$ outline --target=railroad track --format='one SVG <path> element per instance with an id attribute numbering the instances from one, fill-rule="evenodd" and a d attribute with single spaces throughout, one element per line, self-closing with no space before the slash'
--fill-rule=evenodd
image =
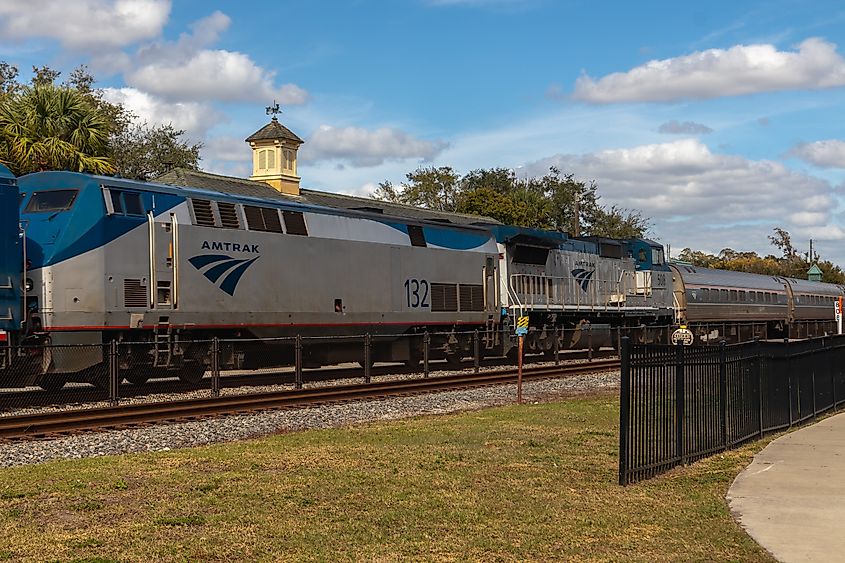
<path id="1" fill-rule="evenodd" d="M 154 423 L 194 420 L 208 417 L 276 409 L 297 408 L 325 404 L 486 386 L 516 382 L 516 369 L 476 373 L 463 373 L 437 377 L 302 389 L 260 393 L 178 400 L 174 401 L 52 412 L 0 418 L 0 440 L 5 441 L 56 437 L 84 431 L 130 427 Z M 590 372 L 619 369 L 619 360 L 599 360 L 591 363 L 536 367 L 528 367 L 523 370 L 523 378 L 527 380 L 577 375 Z"/>
<path id="2" fill-rule="evenodd" d="M 70 385 L 56 391 L 34 390 L 30 389 L 18 390 L 0 390 L 0 413 L 17 409 L 90 403 L 110 400 L 108 392 L 86 384 Z M 119 384 L 118 397 L 124 399 L 150 395 L 184 393 L 211 388 L 211 378 L 207 376 L 198 384 L 190 384 L 177 380 L 175 372 L 172 378 L 154 379 L 142 385 L 123 383 Z M 294 383 L 294 374 L 291 367 L 281 368 L 266 368 L 248 373 L 222 373 L 220 379 L 220 388 L 225 389 L 252 386 L 258 387 Z M 303 382 L 309 383 L 349 378 L 363 378 L 363 368 L 325 367 L 320 369 L 303 369 Z M 372 377 L 420 373 L 420 366 L 410 368 L 398 365 L 374 366 L 371 371 Z M 465 362 L 457 368 L 441 361 L 431 361 L 431 371 L 465 369 L 472 367 L 472 362 Z M 512 366 L 511 360 L 504 358 L 484 358 L 479 364 L 484 367 Z M 582 352 L 561 353 L 560 360 L 587 359 L 587 354 Z M 595 359 L 616 356 L 613 351 L 594 352 Z M 547 362 L 548 358 L 528 356 L 526 365 L 536 361 Z"/>

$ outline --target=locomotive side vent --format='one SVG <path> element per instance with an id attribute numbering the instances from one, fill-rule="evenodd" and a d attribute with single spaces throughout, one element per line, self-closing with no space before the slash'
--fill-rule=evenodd
<path id="1" fill-rule="evenodd" d="M 269 232 L 282 233 L 283 231 L 278 210 L 273 208 L 261 208 L 262 215 L 264 220 L 265 230 Z"/>
<path id="2" fill-rule="evenodd" d="M 148 304 L 147 288 L 142 283 L 141 279 L 124 279 L 124 307 L 129 308 L 147 308 Z"/>
<path id="3" fill-rule="evenodd" d="M 304 217 L 302 212 L 283 211 L 284 220 L 286 233 L 292 235 L 298 235 L 307 236 L 308 233 Z"/>
<path id="4" fill-rule="evenodd" d="M 197 225 L 202 226 L 212 227 L 216 226 L 210 200 L 191 199 L 191 202 L 195 219 Z"/>
<path id="5" fill-rule="evenodd" d="M 458 289 L 457 284 L 453 284 L 431 283 L 431 312 L 458 312 Z"/>
<path id="6" fill-rule="evenodd" d="M 238 229 L 240 228 L 240 224 L 235 204 L 224 202 L 217 202 L 222 228 Z"/>
<path id="7" fill-rule="evenodd" d="M 277 210 L 273 208 L 266 208 L 254 206 L 244 205 L 244 210 L 247 222 L 248 228 L 253 231 L 260 231 L 282 233 L 282 228 L 280 218 Z"/>
<path id="8" fill-rule="evenodd" d="M 262 231 L 266 230 L 262 213 L 260 207 L 244 205 L 244 212 L 246 219 L 248 229 L 252 231 Z"/>
<path id="9" fill-rule="evenodd" d="M 483 286 L 479 284 L 461 284 L 459 288 L 460 306 L 460 311 L 483 311 L 484 309 Z"/>

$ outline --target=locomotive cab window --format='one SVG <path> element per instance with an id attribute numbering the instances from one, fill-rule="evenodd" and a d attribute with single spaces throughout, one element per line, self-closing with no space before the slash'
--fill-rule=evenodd
<path id="1" fill-rule="evenodd" d="M 537 265 L 545 266 L 547 262 L 550 249 L 542 247 L 538 247 L 523 245 L 516 245 L 513 252 L 513 262 L 517 263 Z"/>
<path id="2" fill-rule="evenodd" d="M 127 191 L 110 188 L 104 188 L 107 207 L 107 212 L 112 215 L 142 216 L 146 213 L 140 192 Z"/>
<path id="3" fill-rule="evenodd" d="M 50 190 L 52 191 L 34 192 L 23 212 L 30 213 L 60 212 L 71 209 L 78 194 L 78 190 Z"/>
<path id="4" fill-rule="evenodd" d="M 662 265 L 664 262 L 664 254 L 662 248 L 656 248 L 652 247 L 652 263 L 655 265 Z"/>

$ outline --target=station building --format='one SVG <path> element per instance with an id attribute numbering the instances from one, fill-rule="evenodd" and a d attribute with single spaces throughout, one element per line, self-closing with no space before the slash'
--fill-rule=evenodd
<path id="1" fill-rule="evenodd" d="M 215 174 L 182 168 L 176 168 L 154 179 L 156 182 L 179 186 L 198 188 L 216 192 L 268 199 L 282 200 L 335 208 L 370 212 L 405 218 L 457 224 L 490 223 L 500 223 L 494 219 L 482 216 L 445 212 L 388 202 L 375 199 L 301 188 L 301 178 L 297 172 L 297 152 L 304 141 L 282 124 L 274 116 L 271 121 L 246 139 L 252 150 L 253 173 L 248 179 Z"/>

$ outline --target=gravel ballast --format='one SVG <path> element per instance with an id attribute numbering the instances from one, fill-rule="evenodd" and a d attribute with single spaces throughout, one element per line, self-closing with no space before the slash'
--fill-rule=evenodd
<path id="1" fill-rule="evenodd" d="M 514 403 L 516 395 L 516 384 L 478 388 L 330 405 L 229 416 L 182 423 L 164 424 L 140 428 L 85 433 L 72 436 L 40 441 L 15 442 L 0 444 L 0 467 L 40 463 L 56 459 L 70 459 L 137 452 L 160 451 L 249 438 L 280 432 L 337 427 L 373 421 L 392 420 L 421 415 L 450 413 Z M 573 394 L 613 389 L 619 386 L 619 371 L 605 371 L 563 378 L 524 382 L 523 397 L 526 402 L 542 401 Z"/>

